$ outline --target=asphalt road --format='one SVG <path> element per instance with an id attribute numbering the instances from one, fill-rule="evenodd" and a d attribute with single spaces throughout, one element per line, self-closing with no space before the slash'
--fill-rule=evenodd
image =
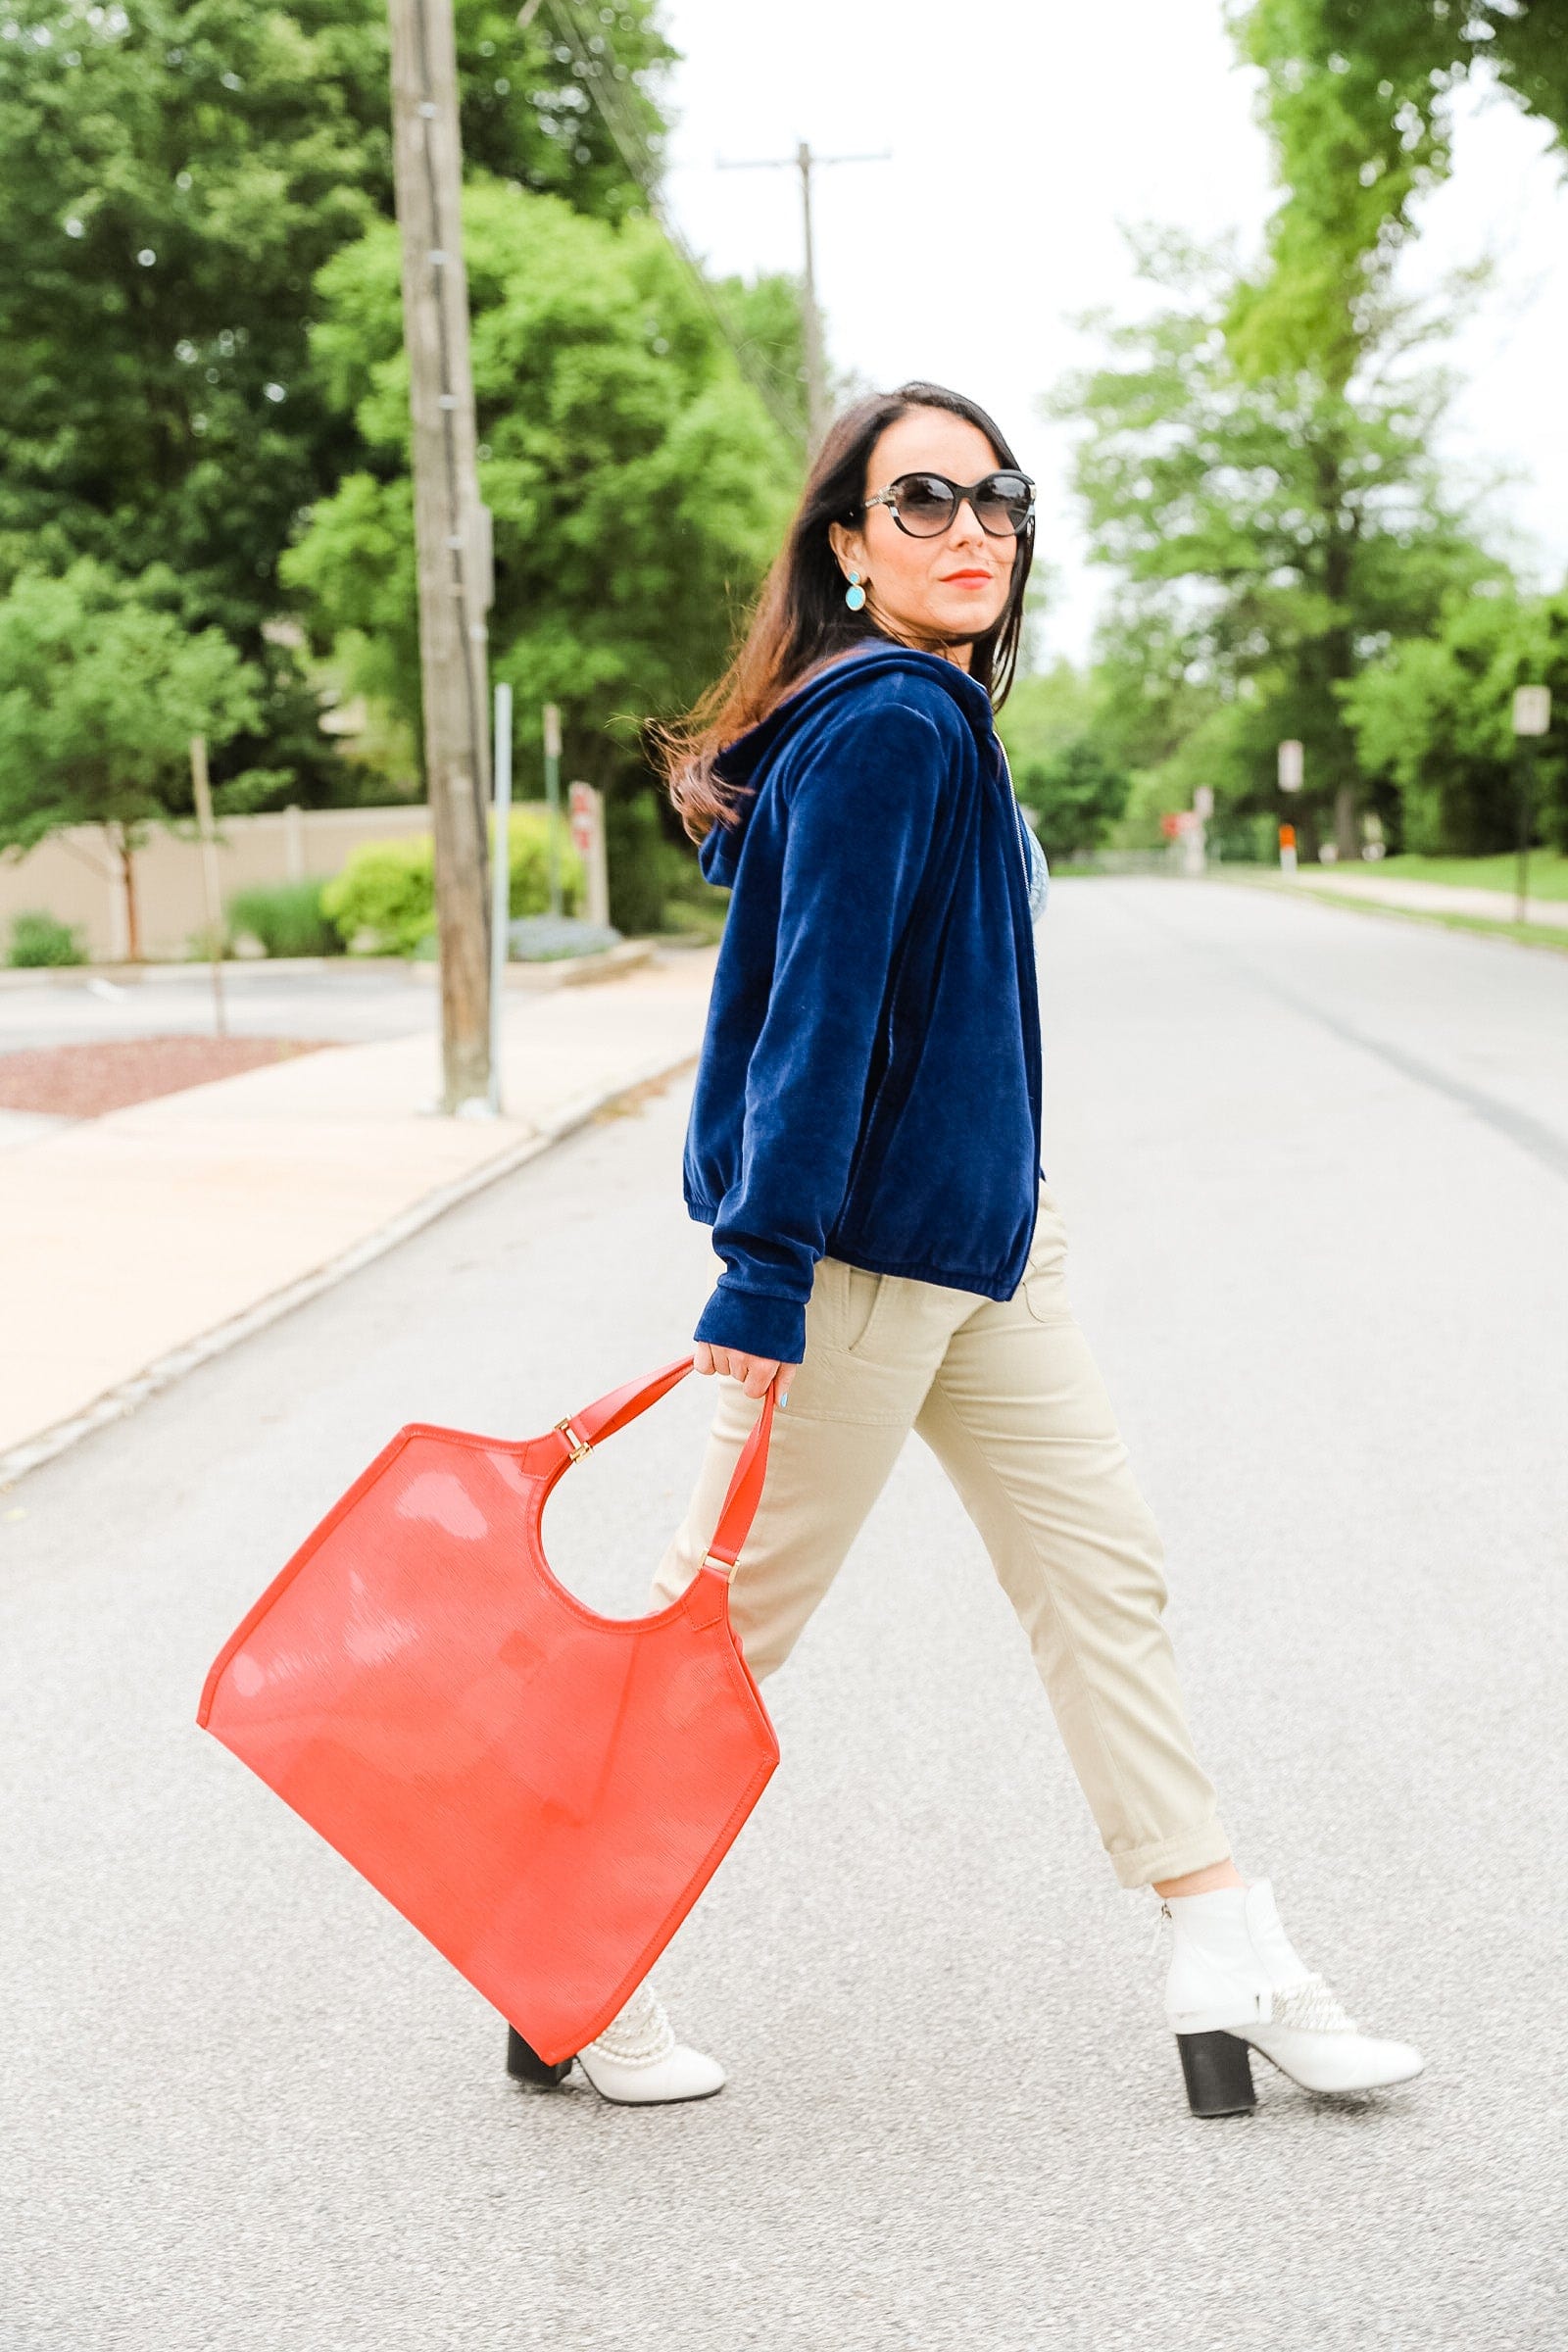
<path id="1" fill-rule="evenodd" d="M 1219 887 L 1109 881 L 1055 885 L 1041 935 L 1048 1047 L 1046 1164 L 1067 1209 L 1075 1296 L 1167 1542 L 1175 1632 L 1196 1725 L 1247 1869 L 1273 1874 L 1294 1937 L 1366 2024 L 1423 2043 L 1428 2076 L 1388 2096 L 1316 2104 L 1262 2066 L 1254 2118 L 1192 2122 L 1161 2015 L 1152 1900 L 1115 1889 L 979 1541 L 929 1453 L 914 1443 L 794 1661 L 769 1690 L 785 1760 L 746 1833 L 658 1974 L 678 2022 L 732 2070 L 712 2103 L 639 2113 L 507 2083 L 499 2024 L 463 1983 L 192 1720 L 205 1667 L 237 1618 L 324 1506 L 406 1418 L 525 1433 L 683 1349 L 715 1264 L 678 1199 L 686 1085 L 594 1127 L 0 1498 L 1 1817 L 0 2343 L 9 2352 L 1034 2352 L 1554 2349 L 1568 2337 L 1565 2261 L 1564 1540 L 1568 1517 L 1568 964 L 1545 955 Z M 555 1565 L 595 1605 L 634 1611 L 694 1472 L 712 1389 L 696 1378 L 564 1480 L 548 1518 Z"/>

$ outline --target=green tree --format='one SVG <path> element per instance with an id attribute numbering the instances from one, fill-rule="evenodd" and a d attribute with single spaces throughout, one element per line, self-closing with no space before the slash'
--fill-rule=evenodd
<path id="1" fill-rule="evenodd" d="M 1085 426 L 1073 466 L 1096 559 L 1118 567 L 1123 583 L 1104 648 L 1123 672 L 1145 668 L 1148 710 L 1186 720 L 1170 759 L 1201 723 L 1216 789 L 1239 810 L 1271 806 L 1276 742 L 1294 736 L 1306 746 L 1308 788 L 1297 812 L 1310 835 L 1332 824 L 1345 853 L 1358 853 L 1359 769 L 1342 703 L 1343 689 L 1390 643 L 1432 627 L 1450 590 L 1500 571 L 1477 550 L 1446 495 L 1430 446 L 1449 389 L 1443 375 L 1414 368 L 1410 355 L 1429 327 L 1390 309 L 1368 327 L 1369 359 L 1346 388 L 1308 369 L 1251 382 L 1236 369 L 1225 333 L 1238 282 L 1229 261 L 1165 238 L 1143 247 L 1144 273 L 1177 299 L 1136 325 L 1103 327 L 1113 358 L 1059 386 L 1050 410 Z"/>
<path id="2" fill-rule="evenodd" d="M 997 718 L 998 731 L 1004 741 L 1015 778 L 1023 767 L 1045 761 L 1078 740 L 1096 731 L 1102 716 L 1102 699 L 1096 674 L 1080 670 L 1066 659 L 1059 659 L 1049 667 L 1024 674 L 1016 680 Z"/>
<path id="3" fill-rule="evenodd" d="M 1128 772 L 1113 766 L 1093 738 L 1085 735 L 1042 759 L 1030 760 L 1012 772 L 1020 799 L 1038 814 L 1040 838 L 1050 857 L 1079 856 L 1102 847 L 1126 808 L 1131 782 Z"/>
<path id="4" fill-rule="evenodd" d="M 1272 136 L 1287 196 L 1269 224 L 1270 270 L 1256 284 L 1241 289 L 1232 320 L 1235 354 L 1249 372 L 1266 374 L 1309 365 L 1342 389 L 1356 368 L 1366 330 L 1368 307 L 1376 308 L 1394 257 L 1412 228 L 1412 204 L 1449 169 L 1451 93 L 1478 65 L 1488 66 L 1527 109 L 1568 138 L 1568 0 L 1253 0 L 1231 8 L 1232 23 L 1244 55 L 1264 72 L 1262 117 Z"/>
<path id="5" fill-rule="evenodd" d="M 776 546 L 797 473 L 792 450 L 745 383 L 699 290 L 661 233 L 645 219 L 612 225 L 586 218 L 560 201 L 475 178 L 465 199 L 482 493 L 495 517 L 496 600 L 490 618 L 495 673 L 514 684 L 522 733 L 547 700 L 562 706 L 570 772 L 622 791 L 645 781 L 636 744 L 641 720 L 684 704 L 720 665 L 731 625 Z M 372 461 L 318 504 L 283 569 L 324 638 L 359 630 L 362 665 L 353 683 L 416 715 L 417 688 L 406 365 L 401 342 L 398 243 L 392 227 L 376 222 L 323 268 L 314 360 L 325 398 L 351 419 Z"/>
<path id="6" fill-rule="evenodd" d="M 720 314 L 748 364 L 754 379 L 767 390 L 772 415 L 789 426 L 803 456 L 808 440 L 808 400 L 804 315 L 800 282 L 789 275 L 763 272 L 750 280 L 732 276 L 717 281 L 714 290 Z"/>
<path id="7" fill-rule="evenodd" d="M 1568 851 L 1568 595 L 1525 600 L 1506 588 L 1493 594 L 1452 599 L 1435 635 L 1396 646 L 1349 686 L 1344 703 L 1365 771 L 1398 793 L 1401 823 L 1399 847 L 1422 853 L 1479 855 L 1510 849 L 1517 839 L 1518 756 L 1511 729 L 1512 696 L 1518 684 L 1546 683 L 1552 691 L 1554 725 L 1535 754 L 1537 836 Z"/>
<path id="8" fill-rule="evenodd" d="M 334 759 L 316 728 L 316 706 L 292 650 L 262 635 L 282 605 L 276 565 L 303 514 L 362 459 L 352 414 L 325 396 L 310 353 L 320 265 L 392 209 L 387 16 L 382 0 L 122 0 L 97 9 L 70 0 L 0 0 L 0 407 L 7 424 L 0 473 L 0 590 L 24 566 L 60 570 L 86 555 L 130 577 L 169 564 L 182 616 L 195 628 L 218 624 L 259 668 L 267 754 L 301 771 L 305 798 L 327 791 Z M 497 0 L 456 0 L 465 151 L 474 166 L 612 220 L 638 209 L 644 198 L 590 99 L 590 77 L 611 76 L 638 133 L 656 145 L 662 125 L 648 77 L 670 54 L 654 24 L 654 0 L 624 0 L 604 11 L 583 63 L 553 37 L 548 8 L 524 24 Z"/>
<path id="9" fill-rule="evenodd" d="M 1038 815 L 1040 836 L 1049 856 L 1064 857 L 1101 848 L 1125 808 L 1132 779 L 1114 738 L 1102 676 L 1059 660 L 1051 668 L 1019 678 L 998 717 L 1018 798 Z"/>
<path id="10" fill-rule="evenodd" d="M 131 852 L 150 824 L 190 810 L 189 744 L 196 733 L 220 746 L 257 722 L 260 679 L 217 627 L 192 632 L 173 608 L 176 583 L 158 569 L 129 584 L 83 559 L 62 575 L 21 574 L 0 603 L 0 846 L 26 849 L 62 826 L 90 823 L 108 826 L 120 849 L 125 876 L 132 960 L 138 956 Z"/>

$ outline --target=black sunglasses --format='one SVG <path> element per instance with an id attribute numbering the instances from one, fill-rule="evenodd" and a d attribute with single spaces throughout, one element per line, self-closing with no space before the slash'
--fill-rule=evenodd
<path id="1" fill-rule="evenodd" d="M 916 538 L 937 537 L 950 528 L 962 501 L 968 500 L 983 529 L 989 536 L 1018 536 L 1032 520 L 1035 485 L 1030 476 L 1011 468 L 993 471 L 971 485 L 959 486 L 938 472 L 921 471 L 905 474 L 863 502 L 864 508 L 887 505 L 898 527 Z"/>

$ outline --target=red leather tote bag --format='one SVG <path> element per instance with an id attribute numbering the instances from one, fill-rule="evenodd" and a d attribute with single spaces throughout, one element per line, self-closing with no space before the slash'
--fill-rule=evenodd
<path id="1" fill-rule="evenodd" d="M 209 1675 L 197 1716 L 392 1903 L 550 2063 L 568 2058 L 602 2031 L 655 1962 L 731 1844 L 779 1760 L 773 1729 L 728 1620 L 728 1580 L 762 1493 L 774 1402 L 772 1387 L 739 1459 L 705 1564 L 683 1597 L 656 1616 L 608 1620 L 578 1602 L 555 1578 L 541 1544 L 542 1506 L 566 1468 L 667 1393 L 693 1368 L 690 1354 L 563 1419 L 546 1435 L 515 1443 L 419 1424 L 404 1428 L 324 1517 L 223 1646 Z"/>

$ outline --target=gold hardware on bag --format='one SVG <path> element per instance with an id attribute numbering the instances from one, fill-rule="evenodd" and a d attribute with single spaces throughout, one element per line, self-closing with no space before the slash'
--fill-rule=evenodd
<path id="1" fill-rule="evenodd" d="M 570 1414 L 563 1417 L 552 1426 L 564 1435 L 571 1448 L 570 1460 L 573 1464 L 593 1450 L 591 1442 L 583 1440 L 570 1428 Z"/>

